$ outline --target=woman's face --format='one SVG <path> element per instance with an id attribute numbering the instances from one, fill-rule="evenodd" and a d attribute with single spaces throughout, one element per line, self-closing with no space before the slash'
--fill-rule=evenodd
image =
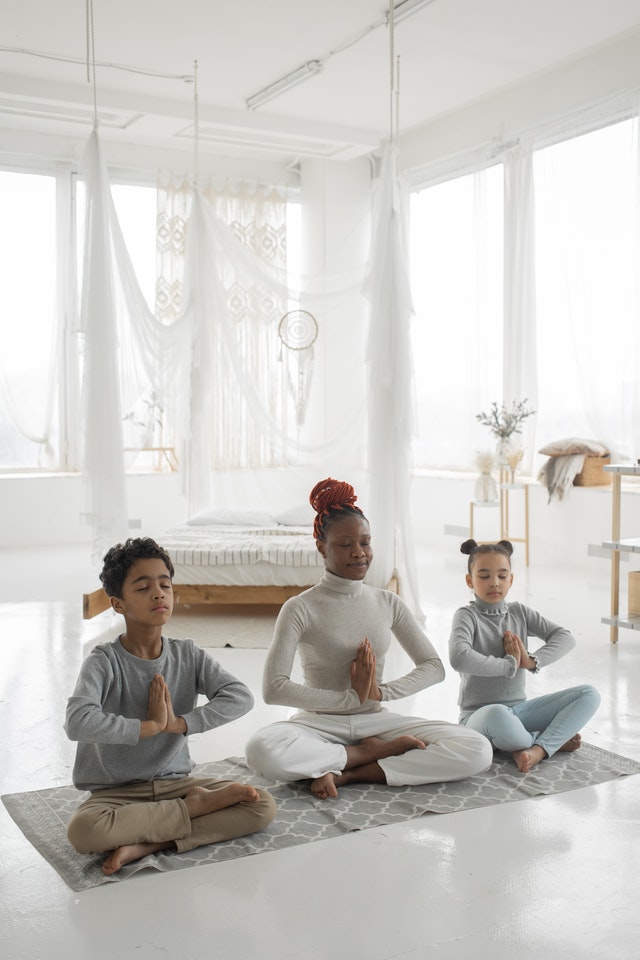
<path id="1" fill-rule="evenodd" d="M 508 557 L 501 553 L 491 552 L 477 554 L 474 560 L 471 572 L 466 575 L 466 581 L 468 586 L 473 589 L 478 598 L 488 603 L 498 603 L 506 597 L 513 582 L 513 578 Z"/>
<path id="2" fill-rule="evenodd" d="M 342 519 L 334 521 L 329 525 L 325 541 L 316 541 L 317 548 L 324 558 L 326 570 L 342 578 L 354 580 L 363 580 L 368 570 L 373 557 L 369 524 L 363 517 L 349 515 Z"/>

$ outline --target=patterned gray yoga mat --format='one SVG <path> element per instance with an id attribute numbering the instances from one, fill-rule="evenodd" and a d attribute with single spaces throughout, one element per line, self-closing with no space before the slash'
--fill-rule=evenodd
<path id="1" fill-rule="evenodd" d="M 352 785 L 341 788 L 338 800 L 318 801 L 309 791 L 307 783 L 277 784 L 253 775 L 242 757 L 198 765 L 193 774 L 251 783 L 270 789 L 278 805 L 277 817 L 266 830 L 247 837 L 207 846 L 182 854 L 163 851 L 127 865 L 114 876 L 105 877 L 99 868 L 103 857 L 78 855 L 66 839 L 66 823 L 84 795 L 69 786 L 5 795 L 1 798 L 9 813 L 28 839 L 75 891 L 85 890 L 103 883 L 118 882 L 145 868 L 167 871 L 224 861 L 347 834 L 353 831 L 405 821 L 430 813 L 452 813 L 468 809 L 564 792 L 640 772 L 640 763 L 585 743 L 578 752 L 554 755 L 525 775 L 519 774 L 510 758 L 498 753 L 488 773 L 459 782 L 411 787 L 393 787 L 374 785 Z"/>

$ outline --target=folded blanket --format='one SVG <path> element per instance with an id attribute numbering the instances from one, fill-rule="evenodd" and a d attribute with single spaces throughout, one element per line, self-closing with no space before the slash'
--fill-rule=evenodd
<path id="1" fill-rule="evenodd" d="M 547 488 L 549 494 L 548 503 L 555 496 L 558 500 L 562 499 L 567 488 L 571 487 L 576 476 L 583 470 L 585 453 L 578 454 L 551 456 L 541 468 L 538 475 L 538 481 Z"/>

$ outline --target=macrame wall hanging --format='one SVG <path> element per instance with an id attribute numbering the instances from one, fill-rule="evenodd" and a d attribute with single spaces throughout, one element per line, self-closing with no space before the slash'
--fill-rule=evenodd
<path id="1" fill-rule="evenodd" d="M 314 353 L 313 347 L 318 335 L 318 325 L 316 319 L 309 311 L 298 309 L 286 313 L 279 322 L 278 332 L 280 340 L 279 362 L 286 362 L 287 378 L 289 390 L 294 402 L 296 411 L 296 423 L 299 428 L 304 425 L 313 375 Z M 283 347 L 290 351 L 285 357 Z"/>

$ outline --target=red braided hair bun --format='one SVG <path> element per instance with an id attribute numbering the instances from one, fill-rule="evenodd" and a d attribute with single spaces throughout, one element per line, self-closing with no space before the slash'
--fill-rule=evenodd
<path id="1" fill-rule="evenodd" d="M 325 540 L 324 526 L 327 519 L 337 513 L 342 512 L 364 516 L 359 507 L 355 506 L 357 496 L 352 485 L 343 481 L 338 481 L 329 477 L 316 484 L 310 493 L 309 501 L 317 515 L 314 520 L 313 533 L 315 540 Z"/>

